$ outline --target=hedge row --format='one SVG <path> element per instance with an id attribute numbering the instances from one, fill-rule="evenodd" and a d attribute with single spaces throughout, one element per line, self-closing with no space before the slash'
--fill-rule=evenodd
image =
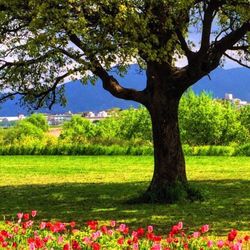
<path id="1" fill-rule="evenodd" d="M 117 145 L 108 146 L 94 145 L 81 145 L 63 144 L 65 145 L 42 146 L 19 146 L 15 145 L 7 146 L 0 148 L 0 155 L 153 155 L 153 147 L 134 147 L 132 146 L 124 147 Z"/>
<path id="2" fill-rule="evenodd" d="M 18 145 L 4 146 L 0 148 L 0 155 L 153 155 L 153 148 L 148 146 L 124 146 L 124 147 L 117 145 L 108 146 L 94 145 L 79 145 L 66 144 L 62 145 L 40 146 L 28 146 Z M 185 145 L 183 146 L 184 154 L 188 156 L 250 156 L 250 143 L 240 146 L 193 146 Z"/>

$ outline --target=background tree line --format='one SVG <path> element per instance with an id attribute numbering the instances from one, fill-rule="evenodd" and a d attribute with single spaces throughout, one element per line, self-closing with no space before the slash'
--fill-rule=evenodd
<path id="1" fill-rule="evenodd" d="M 250 106 L 240 107 L 233 105 L 227 101 L 213 99 L 211 94 L 203 93 L 197 97 L 194 92 L 190 91 L 182 98 L 179 108 L 179 118 L 182 143 L 192 145 L 229 145 L 232 143 L 245 143 L 249 141 L 250 137 Z M 89 141 L 107 144 L 118 143 L 124 144 L 124 142 L 132 143 L 147 144 L 152 143 L 151 122 L 149 115 L 145 108 L 141 107 L 137 109 L 132 108 L 118 112 L 115 116 L 102 120 L 97 123 L 92 123 L 80 117 L 74 116 L 71 121 L 64 124 L 60 140 L 66 140 L 70 142 L 74 142 L 85 143 Z"/>
<path id="2" fill-rule="evenodd" d="M 121 147 L 126 147 L 131 146 L 140 147 L 144 146 L 148 147 L 152 147 L 151 119 L 149 114 L 143 106 L 138 109 L 131 108 L 127 110 L 117 111 L 113 116 L 94 123 L 80 116 L 73 116 L 71 121 L 64 123 L 60 136 L 57 138 L 49 134 L 49 127 L 45 118 L 42 114 L 34 114 L 27 118 L 18 122 L 16 125 L 10 128 L 0 130 L 0 145 L 5 146 L 15 145 L 31 147 L 41 145 L 49 145 L 58 146 L 74 144 L 75 145 L 91 145 L 112 146 L 117 145 Z M 212 95 L 204 92 L 197 96 L 193 91 L 188 91 L 181 100 L 179 107 L 179 120 L 182 143 L 191 146 L 218 145 L 236 145 L 250 143 L 250 106 L 239 107 L 224 100 L 219 100 L 213 99 Z"/>

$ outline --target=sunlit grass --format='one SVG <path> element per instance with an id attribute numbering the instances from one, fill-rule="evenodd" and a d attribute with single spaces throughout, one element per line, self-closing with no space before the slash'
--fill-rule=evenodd
<path id="1" fill-rule="evenodd" d="M 0 158 L 0 213 L 10 218 L 20 211 L 38 210 L 40 219 L 59 219 L 65 221 L 74 220 L 81 222 L 91 219 L 97 219 L 103 222 L 112 219 L 127 223 L 133 227 L 154 224 L 161 231 L 166 231 L 166 228 L 180 220 L 184 221 L 185 225 L 192 229 L 203 224 L 210 224 L 212 229 L 221 235 L 231 228 L 236 228 L 243 232 L 250 231 L 250 162 L 248 157 L 190 157 L 186 158 L 188 177 L 191 183 L 204 192 L 206 198 L 204 202 L 185 203 L 169 205 L 129 204 L 125 202 L 147 189 L 152 176 L 153 166 L 153 157 L 103 156 L 86 157 L 66 156 L 5 156 Z"/>

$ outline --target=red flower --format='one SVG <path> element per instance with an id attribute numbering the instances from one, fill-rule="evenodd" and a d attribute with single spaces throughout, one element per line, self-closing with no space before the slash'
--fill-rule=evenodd
<path id="1" fill-rule="evenodd" d="M 67 243 L 63 246 L 63 250 L 70 250 L 70 245 L 71 244 Z"/>
<path id="2" fill-rule="evenodd" d="M 207 245 L 210 249 L 213 245 L 213 241 L 209 240 L 207 243 Z"/>
<path id="3" fill-rule="evenodd" d="M 122 232 L 125 230 L 126 226 L 125 224 L 120 224 L 119 227 L 119 231 Z"/>
<path id="4" fill-rule="evenodd" d="M 27 213 L 26 212 L 23 216 L 24 220 L 29 220 L 29 214 Z"/>
<path id="5" fill-rule="evenodd" d="M 173 239 L 170 235 L 166 240 L 168 243 L 172 243 L 174 241 L 174 237 Z"/>
<path id="6" fill-rule="evenodd" d="M 172 228 L 171 233 L 173 235 L 177 234 L 179 231 L 179 226 L 178 225 L 174 225 Z"/>
<path id="7" fill-rule="evenodd" d="M 128 234 L 129 232 L 129 227 L 126 227 L 123 232 L 123 234 Z"/>
<path id="8" fill-rule="evenodd" d="M 65 223 L 59 222 L 54 223 L 56 224 L 49 223 L 48 222 L 46 226 L 50 229 L 50 231 L 55 233 L 60 232 L 62 232 L 66 230 Z"/>
<path id="9" fill-rule="evenodd" d="M 154 239 L 154 233 L 150 232 L 152 233 L 147 233 L 146 235 L 147 239 L 152 240 Z"/>
<path id="10" fill-rule="evenodd" d="M 52 238 L 50 236 L 46 236 L 43 240 L 44 243 L 46 243 Z"/>
<path id="11" fill-rule="evenodd" d="M 24 222 L 22 226 L 24 230 L 25 229 L 26 229 L 32 226 L 33 225 L 33 221 L 29 220 L 29 221 Z"/>
<path id="12" fill-rule="evenodd" d="M 85 237 L 81 240 L 87 245 L 91 245 L 92 242 L 89 237 Z"/>
<path id="13" fill-rule="evenodd" d="M 222 248 L 224 245 L 224 241 L 220 240 L 217 242 L 217 247 L 220 248 Z"/>
<path id="14" fill-rule="evenodd" d="M 149 225 L 147 229 L 148 229 L 148 233 L 152 233 L 153 231 L 153 226 Z"/>
<path id="15" fill-rule="evenodd" d="M 234 241 L 235 237 L 236 239 L 237 234 L 237 230 L 233 229 L 232 229 L 230 233 L 228 235 L 228 241 Z"/>
<path id="16" fill-rule="evenodd" d="M 117 241 L 117 242 L 119 245 L 123 245 L 124 241 L 124 237 L 120 237 Z"/>
<path id="17" fill-rule="evenodd" d="M 138 238 L 139 237 L 135 236 L 133 238 L 133 243 L 138 243 Z"/>
<path id="18" fill-rule="evenodd" d="M 17 244 L 18 243 L 14 242 L 13 241 L 12 248 L 17 248 Z"/>
<path id="19" fill-rule="evenodd" d="M 144 234 L 145 230 L 142 228 L 138 228 L 137 231 L 137 235 L 140 239 Z"/>
<path id="20" fill-rule="evenodd" d="M 95 243 L 92 244 L 92 249 L 95 250 L 100 250 L 101 249 L 101 245 L 100 244 L 95 242 Z"/>
<path id="21" fill-rule="evenodd" d="M 2 243 L 2 247 L 4 248 L 8 246 L 8 242 L 4 241 Z"/>
<path id="22" fill-rule="evenodd" d="M 76 226 L 76 222 L 75 221 L 71 221 L 70 223 L 70 227 L 73 228 Z"/>
<path id="23" fill-rule="evenodd" d="M 37 211 L 36 210 L 32 210 L 31 212 L 31 216 L 34 217 L 37 215 Z"/>
<path id="24" fill-rule="evenodd" d="M 45 244 L 43 240 L 41 238 L 37 237 L 35 237 L 35 244 L 36 248 L 39 248 L 37 249 L 42 248 L 43 248 Z"/>
<path id="25" fill-rule="evenodd" d="M 82 249 L 81 248 L 79 244 L 76 240 L 73 240 L 72 243 L 72 248 L 78 250 Z"/>
<path id="26" fill-rule="evenodd" d="M 23 215 L 23 213 L 17 213 L 17 215 L 18 219 L 22 219 Z"/>
<path id="27" fill-rule="evenodd" d="M 244 238 L 245 241 L 249 241 L 250 237 L 250 236 L 246 235 Z"/>
<path id="28" fill-rule="evenodd" d="M 160 236 L 154 236 L 153 241 L 156 242 L 160 242 L 162 239 L 162 237 Z"/>
<path id="29" fill-rule="evenodd" d="M 204 224 L 201 228 L 201 232 L 204 233 L 205 233 L 209 231 L 209 226 L 207 223 L 205 226 Z"/>
<path id="30" fill-rule="evenodd" d="M 116 221 L 112 220 L 111 222 L 110 220 L 110 225 L 111 227 L 115 227 L 116 225 Z"/>
<path id="31" fill-rule="evenodd" d="M 44 229 L 46 226 L 46 222 L 41 222 L 40 225 L 40 229 Z"/>
<path id="32" fill-rule="evenodd" d="M 194 237 L 192 238 L 196 238 L 200 237 L 200 232 L 194 232 L 192 236 Z"/>
<path id="33" fill-rule="evenodd" d="M 93 220 L 89 221 L 88 220 L 87 224 L 90 229 L 95 230 L 96 230 L 98 226 L 98 222 Z"/>
<path id="34" fill-rule="evenodd" d="M 128 239 L 127 242 L 128 245 L 132 245 L 133 242 L 132 239 Z"/>
<path id="35" fill-rule="evenodd" d="M 157 244 L 153 246 L 149 249 L 152 250 L 161 250 L 161 246 L 158 244 Z"/>
<path id="36" fill-rule="evenodd" d="M 9 234 L 7 231 L 3 230 L 1 232 L 0 230 L 0 235 L 1 235 L 6 238 L 10 235 Z"/>
<path id="37" fill-rule="evenodd" d="M 101 228 L 100 228 L 102 232 L 102 233 L 107 234 L 108 231 L 107 226 L 103 225 L 105 226 L 101 226 Z"/>

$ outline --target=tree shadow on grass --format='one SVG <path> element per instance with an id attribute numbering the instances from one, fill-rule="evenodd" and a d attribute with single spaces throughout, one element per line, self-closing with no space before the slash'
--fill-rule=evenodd
<path id="1" fill-rule="evenodd" d="M 132 227 L 145 226 L 151 224 L 156 225 L 160 232 L 167 231 L 171 225 L 181 220 L 192 230 L 196 229 L 204 224 L 209 224 L 213 230 L 220 234 L 223 234 L 232 228 L 236 228 L 242 231 L 250 231 L 249 223 L 250 219 L 250 181 L 236 180 L 220 180 L 218 181 L 211 180 L 207 181 L 194 181 L 190 183 L 205 193 L 205 202 L 181 203 L 168 205 L 160 204 L 127 204 L 126 201 L 136 196 L 145 191 L 148 184 L 147 182 L 121 183 L 105 183 L 101 184 L 91 183 L 72 183 L 37 185 L 9 186 L 0 187 L 1 198 L 0 201 L 0 214 L 5 215 L 9 219 L 15 216 L 16 212 L 28 212 L 32 210 L 37 210 L 39 214 L 38 218 L 42 220 L 56 220 L 69 221 L 74 220 L 80 223 L 84 223 L 88 220 L 94 219 L 102 221 L 107 221 L 114 219 L 120 222 L 126 222 Z"/>

